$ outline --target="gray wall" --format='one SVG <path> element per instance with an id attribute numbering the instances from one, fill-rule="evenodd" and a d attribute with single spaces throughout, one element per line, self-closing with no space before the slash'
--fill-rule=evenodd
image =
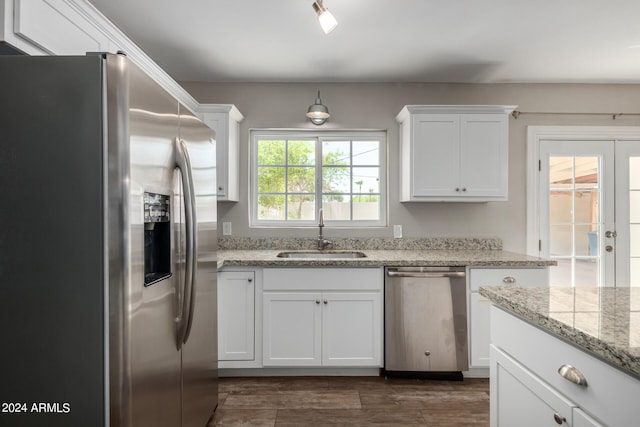
<path id="1" fill-rule="evenodd" d="M 248 227 L 248 148 L 249 128 L 318 128 L 305 120 L 306 108 L 315 100 L 316 92 L 320 88 L 323 103 L 330 108 L 331 118 L 321 129 L 383 129 L 388 131 L 389 226 L 382 228 L 335 230 L 325 227 L 326 236 L 363 237 L 392 237 L 392 224 L 402 224 L 405 237 L 500 237 L 503 241 L 505 250 L 525 252 L 526 198 L 526 132 L 529 125 L 640 125 L 640 116 L 619 117 L 615 120 L 608 116 L 568 115 L 522 115 L 518 119 L 510 118 L 509 173 L 509 198 L 508 202 L 472 203 L 398 203 L 399 167 L 398 125 L 394 118 L 405 104 L 495 104 L 518 105 L 518 110 L 526 112 L 640 113 L 640 85 L 524 84 L 368 84 L 317 84 L 295 83 L 290 84 L 262 83 L 238 84 L 182 82 L 183 86 L 201 103 L 234 103 L 246 118 L 240 125 L 241 201 L 237 203 L 221 203 L 219 207 L 219 222 L 232 221 L 234 236 L 251 237 L 279 236 L 284 237 L 315 237 L 316 229 L 307 228 L 275 229 Z"/>

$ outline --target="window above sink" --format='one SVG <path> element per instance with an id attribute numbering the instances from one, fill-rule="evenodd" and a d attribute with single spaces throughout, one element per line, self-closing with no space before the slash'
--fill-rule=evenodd
<path id="1" fill-rule="evenodd" d="M 317 214 L 320 208 L 324 210 L 324 220 L 327 227 L 358 227 L 385 226 L 387 222 L 386 166 L 387 138 L 385 131 L 310 131 L 302 130 L 251 130 L 251 170 L 250 225 L 262 227 L 315 227 L 318 222 Z"/>

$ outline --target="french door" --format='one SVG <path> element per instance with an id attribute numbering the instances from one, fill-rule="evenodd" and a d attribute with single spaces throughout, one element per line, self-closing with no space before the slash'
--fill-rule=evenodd
<path id="1" fill-rule="evenodd" d="M 558 267 L 550 269 L 551 286 L 640 286 L 640 141 L 627 141 L 605 140 L 600 141 L 556 140 L 539 140 L 539 193 L 541 198 L 539 206 L 540 254 L 558 261 Z"/>

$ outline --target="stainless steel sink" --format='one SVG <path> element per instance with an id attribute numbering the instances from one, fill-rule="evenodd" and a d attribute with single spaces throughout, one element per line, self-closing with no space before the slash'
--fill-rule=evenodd
<path id="1" fill-rule="evenodd" d="M 284 258 L 292 258 L 315 259 L 352 259 L 363 258 L 367 256 L 363 252 L 355 251 L 291 251 L 289 252 L 281 252 L 277 254 L 277 257 Z"/>

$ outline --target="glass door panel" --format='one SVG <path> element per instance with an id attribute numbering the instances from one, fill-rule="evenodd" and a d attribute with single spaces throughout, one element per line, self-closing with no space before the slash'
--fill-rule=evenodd
<path id="1" fill-rule="evenodd" d="M 631 286 L 640 287 L 640 141 L 616 141 L 616 228 L 615 232 L 616 250 L 616 286 Z"/>
<path id="2" fill-rule="evenodd" d="M 541 187 L 544 200 L 540 202 L 546 215 L 541 215 L 541 251 L 543 256 L 556 260 L 559 266 L 550 269 L 550 285 L 555 286 L 604 286 L 607 282 L 607 269 L 602 248 L 603 242 L 601 237 L 607 228 L 606 223 L 605 194 L 604 190 L 611 180 L 604 175 L 609 159 L 605 142 L 587 141 L 543 141 L 540 146 L 542 163 L 541 172 Z"/>
<path id="3" fill-rule="evenodd" d="M 598 203 L 600 196 L 599 180 L 600 170 L 600 159 L 596 157 L 560 157 L 550 156 L 549 161 L 549 194 L 550 256 L 562 264 L 562 269 L 551 269 L 551 283 L 555 286 L 596 286 L 600 283 L 599 258 L 597 239 L 600 227 Z"/>

